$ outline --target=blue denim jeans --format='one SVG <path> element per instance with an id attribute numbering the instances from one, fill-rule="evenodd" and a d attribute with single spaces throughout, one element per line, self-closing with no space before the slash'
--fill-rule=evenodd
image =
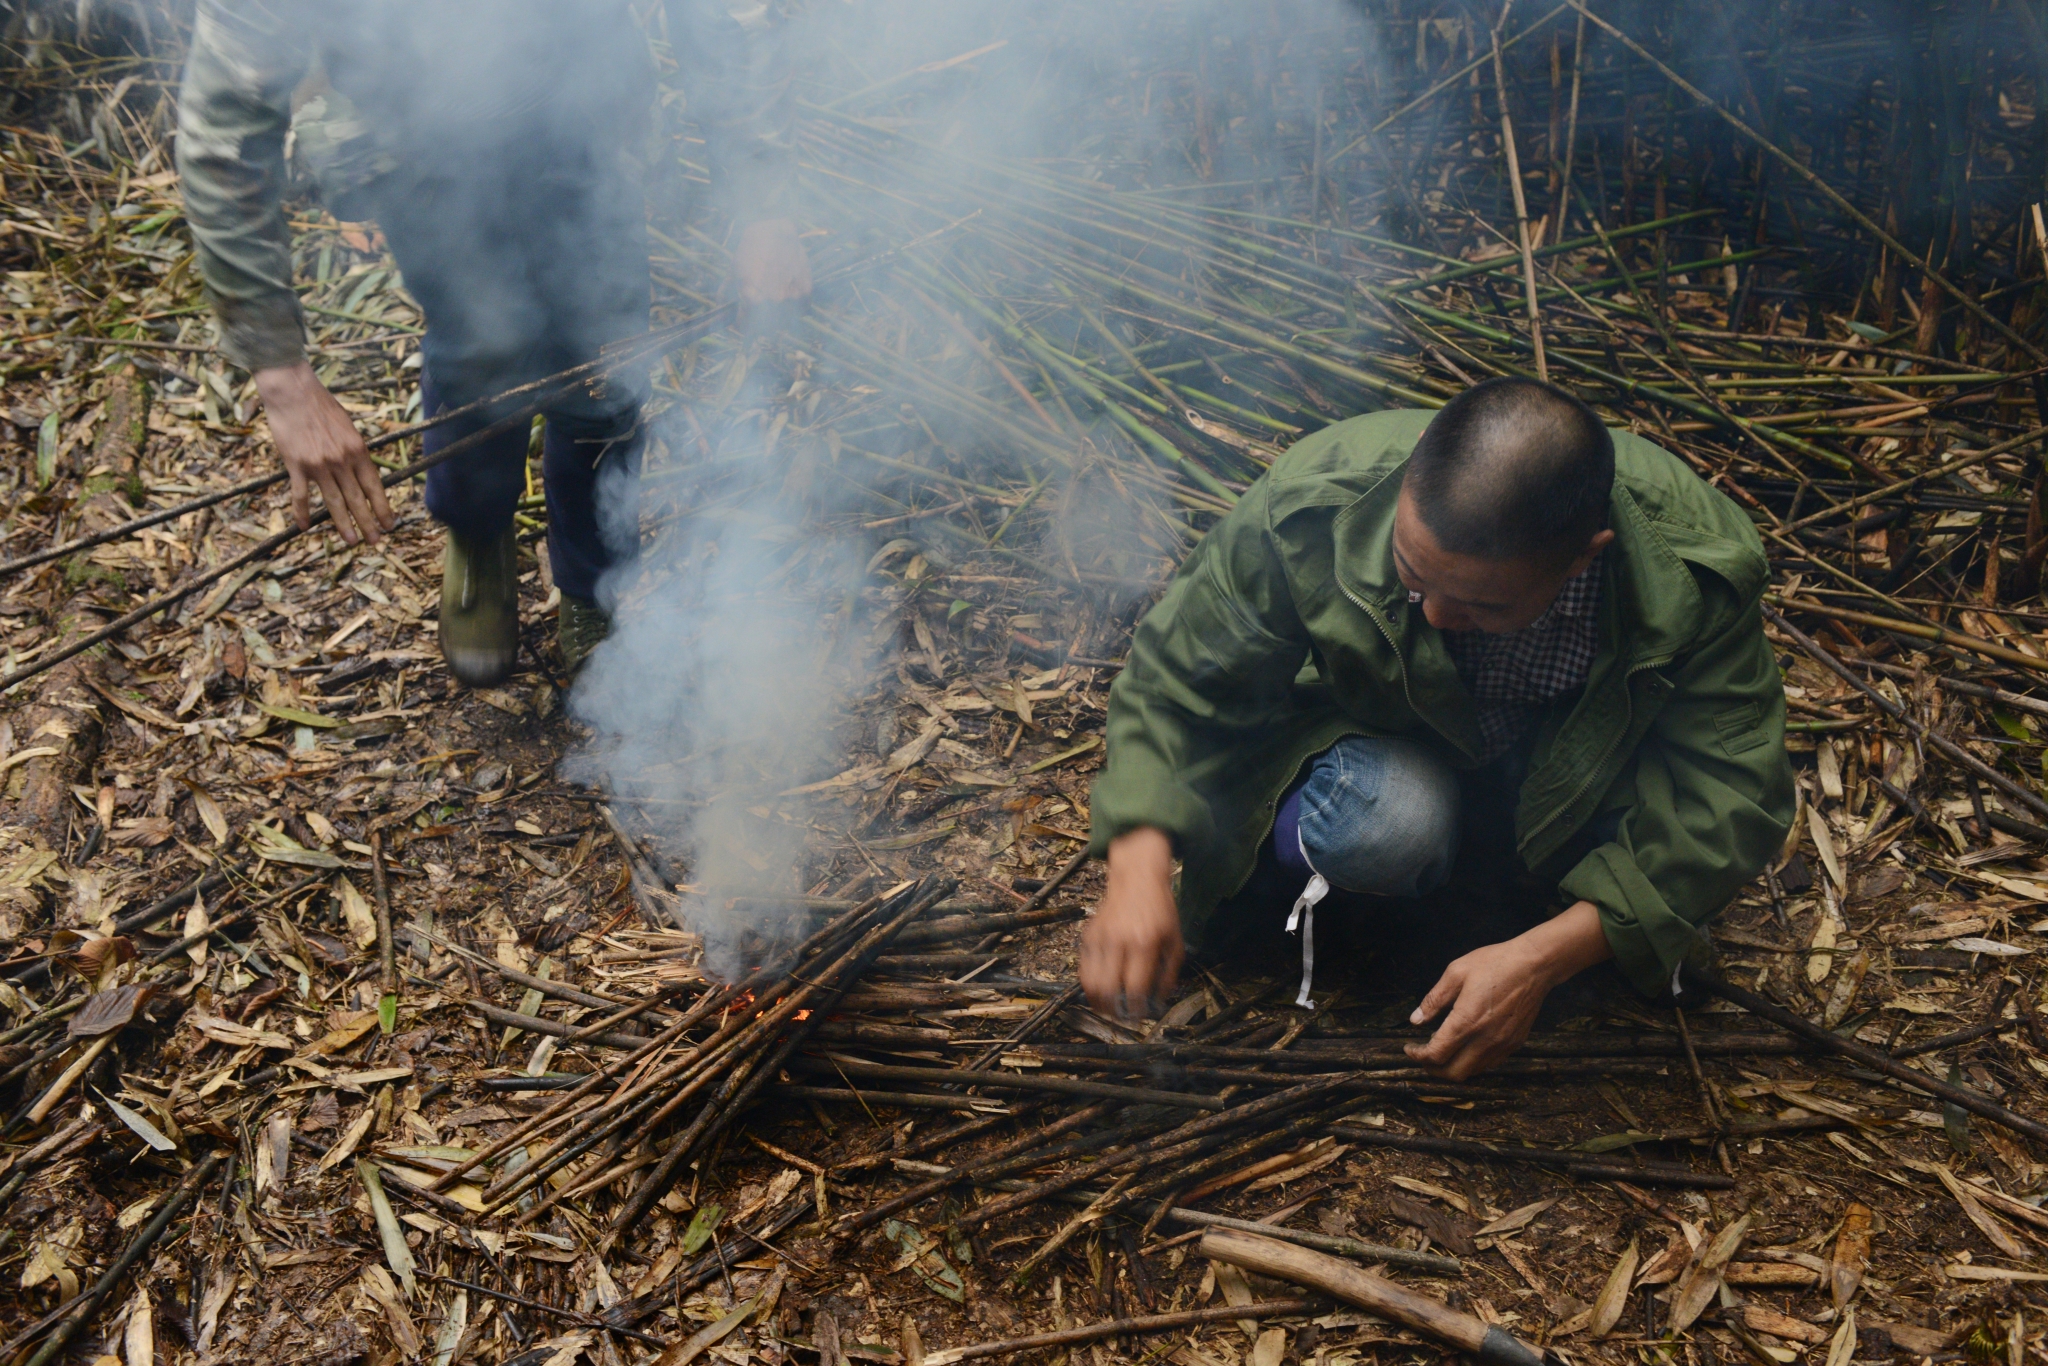
<path id="1" fill-rule="evenodd" d="M 1348 737 L 1314 758 L 1307 776 L 1283 800 L 1274 829 L 1274 853 L 1280 863 L 1304 876 L 1320 874 L 1330 886 L 1350 892 L 1412 898 L 1440 888 L 1448 877 L 1458 848 L 1460 827 L 1460 779 L 1453 767 L 1413 740 Z"/>

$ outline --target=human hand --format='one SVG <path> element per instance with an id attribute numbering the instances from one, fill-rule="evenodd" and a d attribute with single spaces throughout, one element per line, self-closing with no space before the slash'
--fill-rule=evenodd
<path id="1" fill-rule="evenodd" d="M 342 539 L 351 546 L 363 539 L 374 545 L 395 523 L 376 465 L 371 459 L 363 439 L 346 412 L 320 382 L 308 363 L 257 370 L 254 377 L 276 448 L 290 478 L 290 494 L 295 518 L 302 531 L 311 527 L 310 489 L 316 487 Z"/>
<path id="2" fill-rule="evenodd" d="M 1450 1013 L 1426 1044 L 1407 1044 L 1406 1056 L 1439 1077 L 1461 1081 L 1502 1061 L 1527 1039 L 1549 991 L 1581 970 L 1611 956 L 1595 905 L 1582 900 L 1556 917 L 1508 941 L 1484 947 L 1453 961 L 1410 1017 L 1413 1024 L 1422 1024 L 1449 1009 Z"/>
<path id="3" fill-rule="evenodd" d="M 768 330 L 761 323 L 798 312 L 811 295 L 813 284 L 809 259 L 794 222 L 784 217 L 750 222 L 741 231 L 734 255 L 743 328 L 748 331 Z"/>
<path id="4" fill-rule="evenodd" d="M 1091 1006 L 1100 1014 L 1126 1020 L 1150 1015 L 1173 990 L 1184 956 L 1184 943 L 1172 888 L 1172 847 L 1167 834 L 1146 827 L 1120 836 L 1109 845 L 1107 886 L 1099 907 L 1083 931 L 1079 956 L 1079 977 Z"/>

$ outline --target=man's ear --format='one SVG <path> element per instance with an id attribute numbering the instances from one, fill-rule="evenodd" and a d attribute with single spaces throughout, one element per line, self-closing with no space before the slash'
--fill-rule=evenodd
<path id="1" fill-rule="evenodd" d="M 1599 531 L 1587 542 L 1585 547 L 1573 560 L 1566 574 L 1567 578 L 1575 577 L 1586 569 L 1596 557 L 1616 539 L 1616 533 L 1610 528 L 1604 528 Z"/>

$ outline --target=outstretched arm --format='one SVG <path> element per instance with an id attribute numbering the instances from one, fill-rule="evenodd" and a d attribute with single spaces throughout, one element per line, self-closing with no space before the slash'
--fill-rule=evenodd
<path id="1" fill-rule="evenodd" d="M 1498 1064 L 1526 1041 L 1548 992 L 1582 970 L 1613 957 L 1595 904 L 1581 900 L 1555 917 L 1508 941 L 1483 947 L 1452 962 L 1411 1016 L 1411 1023 L 1420 1025 L 1450 1011 L 1427 1043 L 1407 1045 L 1407 1056 L 1436 1075 L 1459 1081 Z"/>
<path id="2" fill-rule="evenodd" d="M 223 351 L 232 363 L 252 373 L 281 460 L 290 476 L 293 510 L 301 529 L 310 525 L 310 490 L 317 487 L 344 541 L 376 540 L 394 521 L 377 469 L 349 416 L 323 387 L 305 359 L 302 315 L 293 285 L 289 235 L 281 204 L 286 175 L 284 141 L 290 121 L 290 94 L 308 67 L 307 17 L 284 5 L 207 0 L 200 5 L 181 91 L 177 164 L 200 271 L 220 325 Z"/>

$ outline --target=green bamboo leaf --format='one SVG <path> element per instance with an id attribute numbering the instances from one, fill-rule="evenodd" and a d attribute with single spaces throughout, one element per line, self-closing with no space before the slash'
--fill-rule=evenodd
<path id="1" fill-rule="evenodd" d="M 702 1206 L 697 1210 L 681 1241 L 681 1249 L 684 1255 L 694 1255 L 709 1241 L 723 1211 L 720 1205 L 714 1203 Z"/>

